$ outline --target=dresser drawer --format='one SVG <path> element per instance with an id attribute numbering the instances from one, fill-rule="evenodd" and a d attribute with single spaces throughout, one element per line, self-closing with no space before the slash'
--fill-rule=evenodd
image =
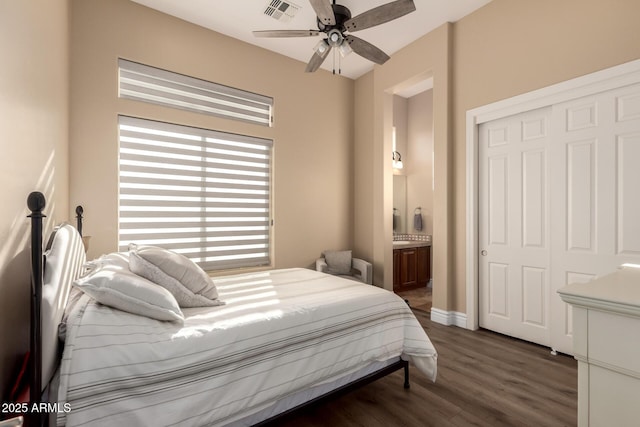
<path id="1" fill-rule="evenodd" d="M 588 358 L 591 363 L 605 364 L 615 368 L 634 373 L 640 378 L 640 318 L 593 310 L 589 310 L 588 317 L 589 326 L 588 333 Z"/>
<path id="2" fill-rule="evenodd" d="M 636 378 L 625 375 L 592 365 L 590 369 L 589 383 L 589 425 L 594 427 L 605 426 L 625 427 L 637 426 L 640 419 L 640 406 L 638 402 L 640 394 L 640 381 Z"/>

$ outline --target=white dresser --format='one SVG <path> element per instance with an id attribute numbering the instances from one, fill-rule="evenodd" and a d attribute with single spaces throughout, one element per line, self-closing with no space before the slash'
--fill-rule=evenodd
<path id="1" fill-rule="evenodd" d="M 578 423 L 579 427 L 640 426 L 640 266 L 623 266 L 618 271 L 585 284 L 571 284 L 558 291 L 563 301 L 571 304 L 573 311 L 573 345 L 574 355 L 578 362 Z"/>

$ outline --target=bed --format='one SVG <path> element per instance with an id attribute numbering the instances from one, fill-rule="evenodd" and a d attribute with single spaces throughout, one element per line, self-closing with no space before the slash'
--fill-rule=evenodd
<path id="1" fill-rule="evenodd" d="M 79 292 L 70 297 L 73 282 L 82 274 L 85 257 L 78 226 L 60 225 L 48 241 L 44 258 L 42 252 L 42 224 L 44 197 L 38 192 L 29 196 L 32 222 L 33 303 L 31 402 L 51 401 L 55 403 L 50 419 L 59 425 L 148 425 L 151 419 L 155 424 L 180 426 L 265 425 L 308 404 L 368 382 L 399 369 L 405 369 L 405 387 L 409 388 L 408 369 L 409 360 L 424 375 L 435 382 L 438 353 L 404 301 L 391 292 L 372 286 L 307 269 L 293 268 L 224 276 L 213 279 L 221 306 L 182 308 L 183 318 L 180 322 L 162 321 L 126 312 L 97 302 L 87 294 Z M 64 344 L 58 341 L 60 322 L 64 325 Z M 31 414 L 36 424 L 43 422 L 42 414 Z"/>

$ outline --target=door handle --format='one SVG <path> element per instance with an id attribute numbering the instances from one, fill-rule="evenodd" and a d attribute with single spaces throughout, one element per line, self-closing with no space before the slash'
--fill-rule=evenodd
<path id="1" fill-rule="evenodd" d="M 483 256 L 486 256 L 487 255 L 487 251 L 485 250 L 481 250 L 480 254 Z"/>

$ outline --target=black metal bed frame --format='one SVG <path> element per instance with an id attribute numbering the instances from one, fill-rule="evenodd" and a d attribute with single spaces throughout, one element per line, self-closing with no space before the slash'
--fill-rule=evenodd
<path id="1" fill-rule="evenodd" d="M 29 371 L 30 375 L 29 407 L 42 401 L 42 350 L 41 305 L 44 267 L 43 250 L 43 218 L 47 217 L 42 213 L 46 205 L 45 196 L 40 192 L 33 192 L 28 195 L 27 204 L 31 212 L 28 216 L 31 220 L 31 317 Z M 256 426 L 274 426 L 302 410 L 338 397 L 385 376 L 400 369 L 404 369 L 404 389 L 410 388 L 409 377 L 409 366 L 407 361 L 401 359 L 383 368 L 329 392 L 256 424 Z M 47 417 L 38 411 L 26 413 L 28 426 L 39 426 L 47 425 Z M 81 237 L 82 235 L 83 206 L 76 207 L 77 229 Z"/>
<path id="2" fill-rule="evenodd" d="M 42 213 L 47 201 L 41 192 L 32 192 L 29 196 L 27 201 L 28 207 L 31 211 L 31 248 L 31 312 L 30 345 L 29 366 L 30 378 L 29 395 L 30 405 L 41 402 L 42 366 L 42 355 L 41 306 L 43 279 L 42 221 L 46 216 Z M 39 412 L 28 412 L 26 416 L 28 425 L 41 426 L 44 419 Z"/>

